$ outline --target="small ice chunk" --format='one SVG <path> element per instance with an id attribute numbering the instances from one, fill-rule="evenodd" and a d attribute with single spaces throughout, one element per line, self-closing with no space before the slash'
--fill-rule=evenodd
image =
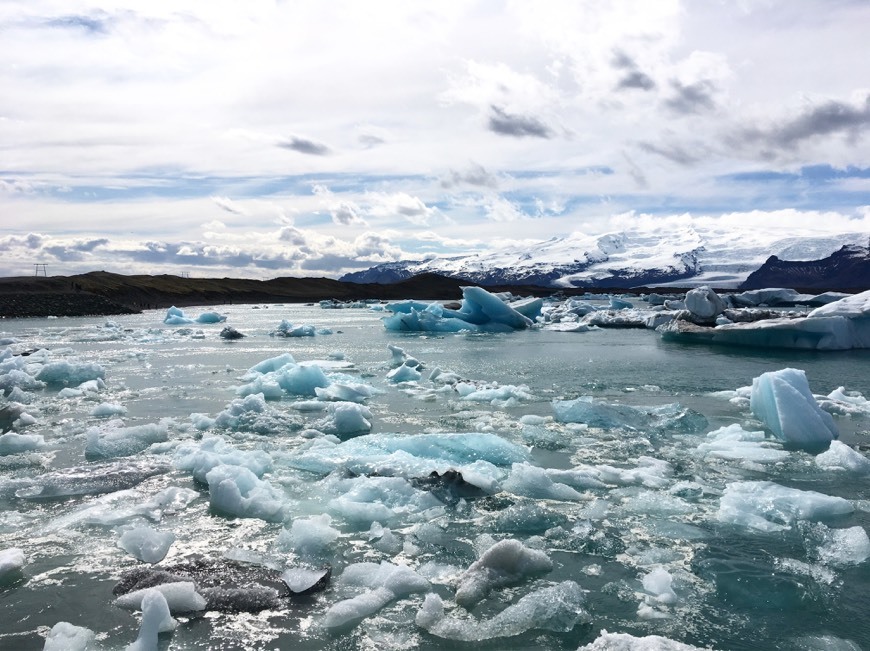
<path id="1" fill-rule="evenodd" d="M 270 522 L 282 522 L 285 516 L 285 497 L 282 491 L 274 487 L 267 481 L 261 480 L 247 468 L 236 465 L 217 465 L 206 474 L 206 480 L 209 486 L 210 503 L 213 510 L 219 513 L 238 517 L 257 518 Z"/>
<path id="2" fill-rule="evenodd" d="M 767 438 L 763 431 L 746 431 L 738 424 L 733 424 L 718 429 L 708 434 L 705 441 L 696 448 L 698 454 L 705 459 L 715 458 L 730 461 L 743 461 L 757 463 L 776 463 L 787 459 L 790 453 L 780 448 L 781 444 Z"/>
<path id="3" fill-rule="evenodd" d="M 424 592 L 430 588 L 429 582 L 410 568 L 385 561 L 379 564 L 366 562 L 347 565 L 338 582 L 340 587 L 359 587 L 368 588 L 367 592 L 339 602 L 330 607 L 324 617 L 324 627 L 335 628 L 354 624 L 375 613 L 396 599 L 402 598 L 414 593 Z"/>
<path id="4" fill-rule="evenodd" d="M 773 532 L 787 529 L 800 520 L 820 520 L 852 513 L 854 509 L 851 503 L 845 499 L 816 492 L 784 487 L 772 482 L 762 481 L 746 481 L 729 483 L 720 499 L 718 518 L 720 522 L 740 525 L 764 532 Z"/>
<path id="5" fill-rule="evenodd" d="M 664 567 L 657 567 L 643 577 L 642 584 L 644 589 L 653 599 L 657 603 L 670 605 L 676 603 L 678 597 L 672 588 L 673 577 Z"/>
<path id="6" fill-rule="evenodd" d="M 21 549 L 14 547 L 0 550 L 0 583 L 7 579 L 18 575 L 26 562 L 24 554 Z"/>
<path id="7" fill-rule="evenodd" d="M 40 435 L 32 435 L 20 434 L 13 432 L 8 432 L 0 436 L 0 456 L 3 456 L 36 450 L 45 446 L 44 436 Z"/>
<path id="8" fill-rule="evenodd" d="M 227 317 L 218 313 L 214 311 L 208 311 L 203 313 L 202 313 L 196 318 L 195 322 L 202 324 L 209 324 L 220 323 L 226 321 Z"/>
<path id="9" fill-rule="evenodd" d="M 820 454 L 815 457 L 815 463 L 820 467 L 826 470 L 845 471 L 856 474 L 866 474 L 870 473 L 870 460 L 862 454 L 842 442 L 834 440 L 826 451 Z"/>
<path id="10" fill-rule="evenodd" d="M 831 415 L 821 409 L 812 394 L 804 371 L 787 367 L 783 370 L 765 373 L 753 380 L 750 406 L 752 413 L 768 427 L 777 438 L 804 448 L 822 447 L 838 437 L 838 431 Z"/>
<path id="11" fill-rule="evenodd" d="M 296 518 L 291 525 L 289 530 L 284 530 L 279 536 L 279 544 L 284 548 L 290 548 L 302 557 L 311 558 L 320 558 L 332 555 L 335 544 L 341 532 L 331 526 L 332 519 L 327 513 L 304 518 Z"/>
<path id="12" fill-rule="evenodd" d="M 140 601 L 140 607 L 143 614 L 138 636 L 136 640 L 126 648 L 126 651 L 158 651 L 158 633 L 173 631 L 178 624 L 171 616 L 171 610 L 166 597 L 160 588 L 150 588 L 141 592 L 145 592 Z"/>
<path id="13" fill-rule="evenodd" d="M 77 626 L 67 622 L 59 622 L 52 627 L 47 636 L 43 647 L 43 651 L 90 651 L 96 648 L 96 636 L 94 632 L 88 628 Z"/>
<path id="14" fill-rule="evenodd" d="M 602 629 L 598 638 L 591 643 L 581 647 L 576 651 L 710 651 L 703 648 L 690 645 L 657 635 L 638 637 L 625 633 L 611 633 Z"/>
<path id="15" fill-rule="evenodd" d="M 416 618 L 417 625 L 427 630 L 430 634 L 446 639 L 470 642 L 517 636 L 534 629 L 540 629 L 564 633 L 570 631 L 579 623 L 589 622 L 591 618 L 583 607 L 585 597 L 579 585 L 572 581 L 564 582 L 529 593 L 488 620 L 463 619 L 446 616 L 441 598 L 435 593 L 428 593 Z"/>
<path id="16" fill-rule="evenodd" d="M 94 362 L 82 363 L 73 363 L 66 361 L 58 361 L 45 364 L 35 376 L 36 380 L 52 385 L 78 385 L 89 380 L 102 380 L 105 376 L 105 372 L 102 366 Z"/>
<path id="17" fill-rule="evenodd" d="M 518 495 L 540 499 L 551 499 L 567 501 L 578 501 L 584 499 L 583 495 L 573 488 L 563 483 L 557 483 L 549 476 L 546 469 L 534 466 L 528 463 L 515 463 L 512 467 L 510 475 L 503 485 L 503 489 Z"/>
<path id="18" fill-rule="evenodd" d="M 122 416 L 127 413 L 127 408 L 119 404 L 115 403 L 103 402 L 93 408 L 89 414 L 93 417 L 105 417 Z"/>
<path id="19" fill-rule="evenodd" d="M 388 372 L 387 377 L 390 381 L 395 383 L 419 381 L 423 374 L 417 370 L 416 365 L 409 365 L 407 360 L 406 362 Z"/>
<path id="20" fill-rule="evenodd" d="M 186 613 L 204 610 L 206 606 L 206 599 L 196 591 L 195 584 L 190 581 L 180 581 L 176 582 L 165 583 L 149 588 L 133 591 L 118 597 L 115 601 L 116 606 L 130 610 L 141 610 L 146 614 L 148 595 L 154 591 L 159 592 L 164 599 L 168 607 L 168 612 L 174 613 Z"/>
<path id="21" fill-rule="evenodd" d="M 724 300 L 710 288 L 706 286 L 701 286 L 687 292 L 685 299 L 685 306 L 697 319 L 710 321 L 723 312 L 727 306 Z"/>
<path id="22" fill-rule="evenodd" d="M 492 589 L 521 582 L 530 577 L 552 571 L 553 563 L 544 552 L 528 548 L 516 539 L 506 539 L 496 543 L 487 549 L 460 577 L 455 597 L 456 603 L 468 608 L 486 597 Z"/>
<path id="23" fill-rule="evenodd" d="M 815 530 L 820 538 L 819 543 L 815 550 L 815 554 L 822 564 L 840 567 L 862 564 L 870 557 L 870 539 L 862 526 L 856 526 L 840 529 L 831 529 L 820 523 Z"/>
<path id="24" fill-rule="evenodd" d="M 322 588 L 328 580 L 331 573 L 330 568 L 311 569 L 307 568 L 298 567 L 296 568 L 289 568 L 284 571 L 281 576 L 282 580 L 293 594 L 306 594 Z"/>
<path id="25" fill-rule="evenodd" d="M 175 539 L 175 535 L 171 532 L 164 532 L 158 531 L 148 526 L 137 526 L 123 532 L 118 541 L 118 546 L 125 550 L 139 560 L 144 562 L 153 564 L 163 560 Z"/>

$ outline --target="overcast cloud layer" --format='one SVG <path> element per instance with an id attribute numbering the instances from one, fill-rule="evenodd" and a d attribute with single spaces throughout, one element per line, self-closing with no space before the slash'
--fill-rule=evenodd
<path id="1" fill-rule="evenodd" d="M 870 57 L 866 57 L 870 6 L 865 0 L 753 0 L 710 2 L 628 0 L 520 2 L 250 1 L 4 0 L 0 13 L 0 275 L 29 275 L 42 262 L 53 275 L 101 269 L 123 273 L 179 273 L 266 278 L 283 275 L 335 276 L 382 262 L 478 251 L 507 242 L 674 223 L 675 214 L 749 230 L 870 232 Z"/>

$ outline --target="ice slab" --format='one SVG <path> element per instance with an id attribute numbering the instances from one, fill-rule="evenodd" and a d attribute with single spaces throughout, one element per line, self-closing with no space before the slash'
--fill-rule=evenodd
<path id="1" fill-rule="evenodd" d="M 518 583 L 529 578 L 549 572 L 553 569 L 553 563 L 544 552 L 528 548 L 516 539 L 506 539 L 496 543 L 490 547 L 460 576 L 455 597 L 456 603 L 468 608 L 485 598 L 493 589 Z"/>
<path id="2" fill-rule="evenodd" d="M 202 484 L 208 483 L 206 477 L 208 472 L 215 467 L 226 464 L 245 467 L 259 477 L 272 469 L 272 458 L 268 453 L 262 450 L 241 451 L 232 446 L 223 439 L 217 436 L 205 437 L 198 443 L 183 444 L 176 449 L 174 463 L 177 469 L 190 471 L 195 479 Z"/>
<path id="3" fill-rule="evenodd" d="M 520 635 L 534 629 L 562 632 L 571 631 L 577 624 L 588 622 L 591 618 L 583 607 L 585 597 L 578 584 L 572 581 L 564 582 L 529 593 L 490 619 L 458 618 L 445 615 L 443 602 L 436 593 L 429 593 L 416 617 L 416 624 L 425 629 L 432 635 L 445 639 L 467 642 L 477 642 Z"/>
<path id="4" fill-rule="evenodd" d="M 753 380 L 750 402 L 750 408 L 753 414 L 767 426 L 777 438 L 802 448 L 809 449 L 823 447 L 838 437 L 839 433 L 831 415 L 821 409 L 812 394 L 804 371 L 790 368 L 766 373 Z"/>
<path id="5" fill-rule="evenodd" d="M 828 449 L 815 457 L 815 463 L 821 468 L 826 470 L 843 471 L 860 475 L 865 475 L 870 473 L 870 460 L 859 452 L 839 441 L 832 441 Z"/>
<path id="6" fill-rule="evenodd" d="M 581 647 L 576 651 L 710 651 L 709 648 L 702 648 L 683 643 L 672 639 L 657 635 L 638 637 L 625 633 L 610 633 L 606 630 L 602 629 L 598 638 L 590 643 Z"/>
<path id="7" fill-rule="evenodd" d="M 127 427 L 119 426 L 121 421 L 111 421 L 105 425 L 97 428 L 90 428 L 86 434 L 85 457 L 90 460 L 129 456 L 135 455 L 155 443 L 168 441 L 168 430 L 166 425 L 162 423 Z"/>
<path id="8" fill-rule="evenodd" d="M 45 447 L 44 437 L 41 435 L 34 435 L 20 434 L 13 432 L 8 432 L 0 436 L 0 456 L 4 456 L 14 454 L 33 451 Z"/>
<path id="9" fill-rule="evenodd" d="M 324 616 L 323 625 L 328 628 L 339 628 L 355 624 L 379 611 L 391 602 L 414 593 L 425 592 L 430 588 L 429 581 L 408 567 L 394 564 L 384 561 L 379 564 L 366 562 L 348 565 L 337 582 L 339 590 L 347 588 L 363 588 L 367 590 L 356 596 L 339 602 L 330 607 Z"/>
<path id="10" fill-rule="evenodd" d="M 705 441 L 697 446 L 696 450 L 699 456 L 706 459 L 720 459 L 728 461 L 741 461 L 764 464 L 782 462 L 789 457 L 789 452 L 781 448 L 781 444 L 768 438 L 763 431 L 746 431 L 738 424 L 733 424 L 718 429 L 706 435 Z"/>
<path id="11" fill-rule="evenodd" d="M 763 532 L 773 532 L 788 529 L 800 520 L 818 520 L 829 519 L 852 513 L 854 509 L 849 501 L 840 497 L 826 495 L 818 492 L 785 487 L 768 481 L 747 481 L 729 483 L 720 499 L 718 518 L 720 522 L 740 525 Z"/>

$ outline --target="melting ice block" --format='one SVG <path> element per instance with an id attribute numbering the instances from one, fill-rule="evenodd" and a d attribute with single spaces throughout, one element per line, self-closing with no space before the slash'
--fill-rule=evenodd
<path id="1" fill-rule="evenodd" d="M 810 390 L 804 371 L 790 368 L 778 371 L 766 373 L 754 379 L 750 399 L 751 412 L 768 427 L 777 438 L 804 448 L 817 448 L 822 447 L 838 437 L 838 431 L 831 415 L 821 410 Z"/>
<path id="2" fill-rule="evenodd" d="M 782 531 L 789 528 L 799 520 L 820 520 L 848 514 L 854 511 L 852 504 L 847 500 L 840 497 L 826 495 L 821 493 L 790 488 L 766 481 L 746 481 L 729 483 L 720 499 L 718 518 L 720 522 L 735 524 L 766 532 Z"/>
<path id="3" fill-rule="evenodd" d="M 491 546 L 460 576 L 455 598 L 457 603 L 466 607 L 472 606 L 484 598 L 494 588 L 517 583 L 527 578 L 552 571 L 553 563 L 545 553 L 527 547 L 517 540 L 505 539 Z"/>
<path id="4" fill-rule="evenodd" d="M 210 501 L 212 509 L 220 513 L 240 517 L 258 518 L 271 522 L 282 522 L 285 516 L 284 494 L 268 482 L 260 479 L 246 467 L 234 465 L 217 465 L 206 474 L 206 479 L 209 486 Z"/>
<path id="5" fill-rule="evenodd" d="M 162 560 L 166 555 L 170 547 L 175 540 L 175 535 L 171 532 L 160 532 L 148 526 L 139 526 L 127 530 L 121 535 L 117 545 L 141 561 L 153 564 Z"/>
<path id="6" fill-rule="evenodd" d="M 416 618 L 416 623 L 433 635 L 446 639 L 470 642 L 517 636 L 533 629 L 540 629 L 559 632 L 569 632 L 576 624 L 589 621 L 590 617 L 583 607 L 585 599 L 582 589 L 573 580 L 563 582 L 528 594 L 489 620 L 461 619 L 445 615 L 442 601 L 435 592 L 428 594 Z"/>
<path id="7" fill-rule="evenodd" d="M 47 637 L 42 651 L 86 651 L 97 648 L 95 643 L 96 637 L 94 632 L 88 628 L 77 626 L 67 622 L 59 622 L 52 627 Z"/>
<path id="8" fill-rule="evenodd" d="M 683 643 L 661 636 L 653 635 L 638 637 L 625 633 L 610 633 L 606 630 L 602 630 L 599 637 L 591 643 L 581 647 L 576 651 L 709 651 L 704 649 Z"/>
<path id="9" fill-rule="evenodd" d="M 174 630 L 177 624 L 170 614 L 170 609 L 164 594 L 155 588 L 142 591 L 146 593 L 141 597 L 141 607 L 143 614 L 138 636 L 134 643 L 128 646 L 126 651 L 158 651 L 158 633 Z"/>
<path id="10" fill-rule="evenodd" d="M 25 564 L 25 556 L 21 549 L 17 548 L 9 548 L 4 550 L 0 550 L 0 582 L 9 577 L 12 577 L 18 574 Z"/>

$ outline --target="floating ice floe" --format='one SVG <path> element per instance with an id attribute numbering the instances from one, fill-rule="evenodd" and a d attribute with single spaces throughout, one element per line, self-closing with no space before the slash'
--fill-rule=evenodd
<path id="1" fill-rule="evenodd" d="M 19 575 L 26 562 L 25 555 L 21 549 L 15 547 L 0 550 L 0 583 L 7 581 L 8 579 Z"/>
<path id="2" fill-rule="evenodd" d="M 176 537 L 172 532 L 162 532 L 145 525 L 125 529 L 118 540 L 118 546 L 139 560 L 144 562 L 153 564 L 163 560 Z"/>
<path id="3" fill-rule="evenodd" d="M 96 634 L 92 630 L 85 627 L 77 626 L 67 622 L 59 622 L 52 627 L 47 636 L 43 647 L 43 651 L 90 651 L 96 648 Z"/>
<path id="4" fill-rule="evenodd" d="M 563 582 L 529 593 L 490 619 L 482 620 L 446 616 L 441 598 L 435 593 L 428 593 L 416 617 L 416 624 L 431 634 L 444 639 L 471 642 L 481 641 L 516 636 L 535 629 L 565 633 L 572 630 L 577 624 L 589 622 L 592 618 L 584 608 L 585 596 L 579 585 L 572 581 Z"/>
<path id="5" fill-rule="evenodd" d="M 870 460 L 862 454 L 841 442 L 834 439 L 826 451 L 816 455 L 815 460 L 816 465 L 825 470 L 844 471 L 858 475 L 863 475 L 870 474 Z"/>
<path id="6" fill-rule="evenodd" d="M 385 328 L 389 330 L 405 331 L 458 332 L 464 331 L 479 332 L 507 332 L 531 327 L 543 304 L 542 299 L 533 299 L 515 304 L 517 309 L 499 297 L 479 287 L 464 287 L 461 307 L 457 310 L 448 309 L 437 303 L 425 304 L 414 300 L 388 304 L 385 308 L 392 312 L 392 316 L 382 318 Z"/>
<path id="7" fill-rule="evenodd" d="M 299 417 L 271 408 L 267 403 L 262 393 L 249 394 L 243 398 L 233 400 L 225 409 L 218 413 L 214 420 L 209 425 L 217 428 L 240 432 L 251 432 L 264 435 L 284 434 L 301 429 L 303 425 L 302 421 Z"/>
<path id="8" fill-rule="evenodd" d="M 253 472 L 257 477 L 261 477 L 272 468 L 272 458 L 267 452 L 258 449 L 247 451 L 238 450 L 221 438 L 216 436 L 204 437 L 199 443 L 186 443 L 179 446 L 175 451 L 174 464 L 176 468 L 191 472 L 195 480 L 203 484 L 208 483 L 207 476 L 208 472 L 214 468 L 223 465 L 232 465 L 244 467 Z"/>
<path id="9" fill-rule="evenodd" d="M 314 326 L 305 324 L 295 326 L 289 321 L 285 319 L 281 321 L 275 330 L 269 333 L 273 336 L 290 338 L 301 337 L 312 337 L 316 335 L 317 331 Z"/>
<path id="10" fill-rule="evenodd" d="M 803 448 L 810 449 L 823 447 L 839 436 L 837 428 L 830 414 L 821 409 L 812 394 L 804 371 L 790 368 L 765 373 L 753 380 L 750 402 L 751 412 L 768 427 L 778 439 Z"/>
<path id="11" fill-rule="evenodd" d="M 322 559 L 331 557 L 340 534 L 339 530 L 332 527 L 332 518 L 327 513 L 303 518 L 295 518 L 289 529 L 283 529 L 278 538 L 278 544 L 280 548 L 294 551 L 298 555 L 305 559 Z"/>
<path id="12" fill-rule="evenodd" d="M 353 625 L 376 613 L 390 603 L 413 594 L 427 591 L 430 587 L 430 582 L 408 567 L 394 564 L 384 561 L 379 564 L 366 562 L 348 565 L 339 578 L 336 586 L 339 591 L 363 588 L 364 592 L 356 596 L 340 601 L 329 608 L 324 616 L 323 625 L 328 628 L 338 628 Z"/>
<path id="13" fill-rule="evenodd" d="M 30 452 L 45 447 L 45 441 L 43 435 L 36 435 L 20 434 L 13 432 L 10 432 L 0 435 L 0 456 Z"/>
<path id="14" fill-rule="evenodd" d="M 138 590 L 124 594 L 115 600 L 115 605 L 130 610 L 141 610 L 147 612 L 149 596 L 154 591 L 158 592 L 165 600 L 168 607 L 168 614 L 190 613 L 204 610 L 206 606 L 206 599 L 197 592 L 193 581 L 176 581 Z"/>
<path id="15" fill-rule="evenodd" d="M 787 459 L 790 453 L 782 449 L 781 445 L 771 440 L 761 431 L 746 431 L 738 424 L 733 424 L 718 429 L 706 435 L 704 442 L 698 445 L 696 449 L 699 456 L 705 459 L 715 458 L 730 461 L 739 461 L 763 464 L 776 463 Z"/>
<path id="16" fill-rule="evenodd" d="M 675 320 L 658 328 L 664 338 L 728 345 L 825 350 L 844 350 L 856 348 L 870 348 L 870 290 L 862 293 L 844 298 L 815 309 L 804 317 L 768 319 L 749 323 L 737 323 L 721 325 L 714 328 L 699 327 L 685 321 Z"/>
<path id="17" fill-rule="evenodd" d="M 625 633 L 610 633 L 606 630 L 602 630 L 598 638 L 592 642 L 579 648 L 577 651 L 710 651 L 709 648 L 702 648 L 683 643 L 672 639 L 657 635 L 638 637 Z"/>
<path id="18" fill-rule="evenodd" d="M 247 371 L 242 380 L 246 383 L 236 387 L 236 394 L 242 397 L 254 394 L 262 394 L 267 399 L 279 399 L 286 395 L 315 396 L 317 388 L 325 388 L 331 383 L 318 363 L 308 363 L 304 364 L 296 363 L 292 356 L 288 354 L 264 360 Z"/>
<path id="19" fill-rule="evenodd" d="M 56 361 L 45 364 L 36 375 L 35 379 L 50 385 L 78 385 L 89 380 L 103 380 L 105 376 L 105 371 L 101 365 L 91 362 L 82 362 L 74 363 L 67 361 Z"/>
<path id="20" fill-rule="evenodd" d="M 210 504 L 213 511 L 223 515 L 247 518 L 257 518 L 270 522 L 282 522 L 285 517 L 285 494 L 267 481 L 258 478 L 256 474 L 247 468 L 239 465 L 217 465 L 208 472 L 205 477 L 209 487 Z"/>
<path id="21" fill-rule="evenodd" d="M 833 518 L 851 513 L 855 510 L 849 501 L 841 497 L 831 496 L 816 492 L 785 487 L 768 481 L 747 481 L 729 483 L 720 499 L 718 518 L 720 522 L 739 525 L 764 532 L 773 532 L 788 529 L 800 520 L 810 520 L 814 521 Z"/>
<path id="22" fill-rule="evenodd" d="M 184 311 L 179 308 L 173 306 L 168 309 L 163 322 L 167 325 L 189 325 L 198 323 L 201 324 L 212 324 L 225 322 L 227 317 L 211 310 L 200 314 L 197 318 L 192 318 L 185 315 Z"/>
<path id="23" fill-rule="evenodd" d="M 125 427 L 121 420 L 113 420 L 100 427 L 90 428 L 86 434 L 85 457 L 90 460 L 117 457 L 132 456 L 146 449 L 152 444 L 168 441 L 168 430 L 166 424 L 162 423 Z"/>
<path id="24" fill-rule="evenodd" d="M 579 423 L 598 428 L 619 428 L 657 432 L 698 432 L 707 426 L 706 417 L 676 403 L 652 407 L 636 407 L 620 404 L 613 404 L 597 400 L 590 396 L 582 396 L 573 400 L 554 400 L 552 404 L 556 420 L 565 423 Z"/>
<path id="25" fill-rule="evenodd" d="M 132 488 L 152 476 L 166 472 L 168 468 L 167 463 L 151 461 L 130 461 L 97 464 L 68 468 L 42 474 L 31 480 L 26 480 L 25 485 L 15 491 L 15 496 L 20 499 L 31 500 L 42 500 L 81 495 L 90 495 L 107 493 Z"/>
<path id="26" fill-rule="evenodd" d="M 553 568 L 553 563 L 544 552 L 528 548 L 516 539 L 505 539 L 494 544 L 484 551 L 481 555 L 459 578 L 455 598 L 456 603 L 468 608 L 485 598 L 493 589 L 519 583 L 532 577 L 550 572 Z"/>

